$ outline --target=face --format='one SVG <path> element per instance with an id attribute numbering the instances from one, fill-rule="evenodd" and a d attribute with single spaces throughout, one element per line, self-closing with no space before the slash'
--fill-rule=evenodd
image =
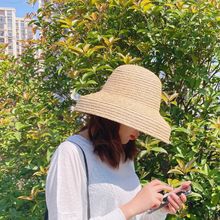
<path id="1" fill-rule="evenodd" d="M 139 135 L 139 131 L 138 131 L 135 129 L 122 124 L 120 124 L 119 133 L 119 134 L 122 144 L 126 144 L 131 140 L 133 140 L 137 139 Z"/>

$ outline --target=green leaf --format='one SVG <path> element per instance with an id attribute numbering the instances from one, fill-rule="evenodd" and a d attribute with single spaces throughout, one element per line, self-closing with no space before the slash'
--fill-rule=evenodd
<path id="1" fill-rule="evenodd" d="M 15 132 L 14 135 L 14 136 L 20 143 L 21 137 L 21 133 L 19 132 Z"/>
<path id="2" fill-rule="evenodd" d="M 16 122 L 15 125 L 16 130 L 19 130 L 17 131 L 21 130 L 21 129 L 26 127 L 26 125 L 21 123 L 22 122 Z"/>
<path id="3" fill-rule="evenodd" d="M 60 75 L 63 69 L 63 67 L 60 67 L 58 70 L 57 74 Z"/>
<path id="4" fill-rule="evenodd" d="M 139 158 L 142 158 L 148 153 L 147 150 L 141 150 L 139 154 L 138 155 Z"/>
<path id="5" fill-rule="evenodd" d="M 188 172 L 192 173 L 191 172 L 204 174 L 202 170 L 194 168 L 195 169 L 192 169 Z"/>
<path id="6" fill-rule="evenodd" d="M 173 131 L 178 132 L 182 132 L 188 134 L 190 134 L 190 132 L 186 129 L 182 127 L 177 127 L 179 128 L 173 128 Z"/>
<path id="7" fill-rule="evenodd" d="M 191 197 L 199 199 L 203 198 L 201 194 L 193 192 L 188 196 L 190 198 Z"/>
<path id="8" fill-rule="evenodd" d="M 211 201 L 214 206 L 217 206 L 219 204 L 220 200 L 220 193 L 213 193 L 212 196 Z"/>
<path id="9" fill-rule="evenodd" d="M 203 192 L 204 191 L 203 187 L 198 183 L 193 181 L 192 182 L 193 189 L 195 189 L 199 191 L 199 192 Z"/>
<path id="10" fill-rule="evenodd" d="M 160 147 L 154 147 L 150 150 L 161 153 L 165 153 L 168 154 L 168 153 L 164 148 Z"/>
<path id="11" fill-rule="evenodd" d="M 50 162 L 50 160 L 52 153 L 49 149 L 47 149 L 46 156 L 47 162 Z"/>
<path id="12" fill-rule="evenodd" d="M 97 82 L 93 80 L 90 80 L 86 82 L 87 85 L 91 85 L 90 84 L 94 85 L 99 84 Z"/>
<path id="13" fill-rule="evenodd" d="M 172 169 L 168 171 L 168 174 L 173 173 L 174 174 L 178 174 L 183 175 L 185 174 L 181 171 L 177 169 Z"/>
<path id="14" fill-rule="evenodd" d="M 185 166 L 185 170 L 186 172 L 190 172 L 191 168 L 193 167 L 196 160 L 196 158 L 193 158 L 192 160 L 188 162 Z"/>
<path id="15" fill-rule="evenodd" d="M 181 169 L 184 169 L 185 165 L 184 161 L 180 159 L 177 158 L 176 160 L 178 164 Z"/>
<path id="16" fill-rule="evenodd" d="M 208 164 L 205 164 L 204 167 L 204 174 L 207 175 L 209 174 L 209 168 Z"/>
<path id="17" fill-rule="evenodd" d="M 95 75 L 95 73 L 93 72 L 87 72 L 89 73 L 84 73 L 82 77 L 83 82 L 84 81 L 90 78 L 90 77 Z"/>

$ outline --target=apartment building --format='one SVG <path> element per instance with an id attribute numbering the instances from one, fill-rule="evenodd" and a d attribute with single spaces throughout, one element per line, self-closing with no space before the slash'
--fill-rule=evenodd
<path id="1" fill-rule="evenodd" d="M 0 43 L 3 43 L 8 45 L 6 49 L 6 53 L 13 55 L 17 57 L 20 53 L 21 54 L 24 49 L 24 41 L 29 39 L 33 39 L 34 36 L 32 32 L 32 27 L 28 25 L 29 20 L 28 20 L 24 18 L 17 18 L 16 15 L 16 10 L 13 8 L 1 8 L 0 6 Z"/>

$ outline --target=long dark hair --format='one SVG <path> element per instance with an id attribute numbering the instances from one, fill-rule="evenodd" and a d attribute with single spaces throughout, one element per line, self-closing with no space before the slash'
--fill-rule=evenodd
<path id="1" fill-rule="evenodd" d="M 121 142 L 120 138 L 119 133 L 120 124 L 116 122 L 98 116 L 92 115 L 88 115 L 87 119 L 86 124 L 80 131 L 84 131 L 82 130 L 88 129 L 88 131 L 89 137 L 93 144 L 94 148 L 94 153 L 97 154 L 102 161 L 105 162 L 114 168 L 118 168 L 121 160 L 127 161 L 128 160 L 133 160 L 134 158 L 137 154 L 137 149 L 135 145 L 135 141 L 134 140 L 130 140 L 127 144 L 123 145 Z"/>

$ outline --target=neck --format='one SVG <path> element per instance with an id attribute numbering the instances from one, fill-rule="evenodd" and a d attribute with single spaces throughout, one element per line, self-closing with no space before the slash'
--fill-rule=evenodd
<path id="1" fill-rule="evenodd" d="M 80 132 L 79 131 L 79 135 L 80 135 L 85 138 L 89 140 L 90 140 L 88 132 L 88 129 L 86 129 L 84 130 Z"/>

